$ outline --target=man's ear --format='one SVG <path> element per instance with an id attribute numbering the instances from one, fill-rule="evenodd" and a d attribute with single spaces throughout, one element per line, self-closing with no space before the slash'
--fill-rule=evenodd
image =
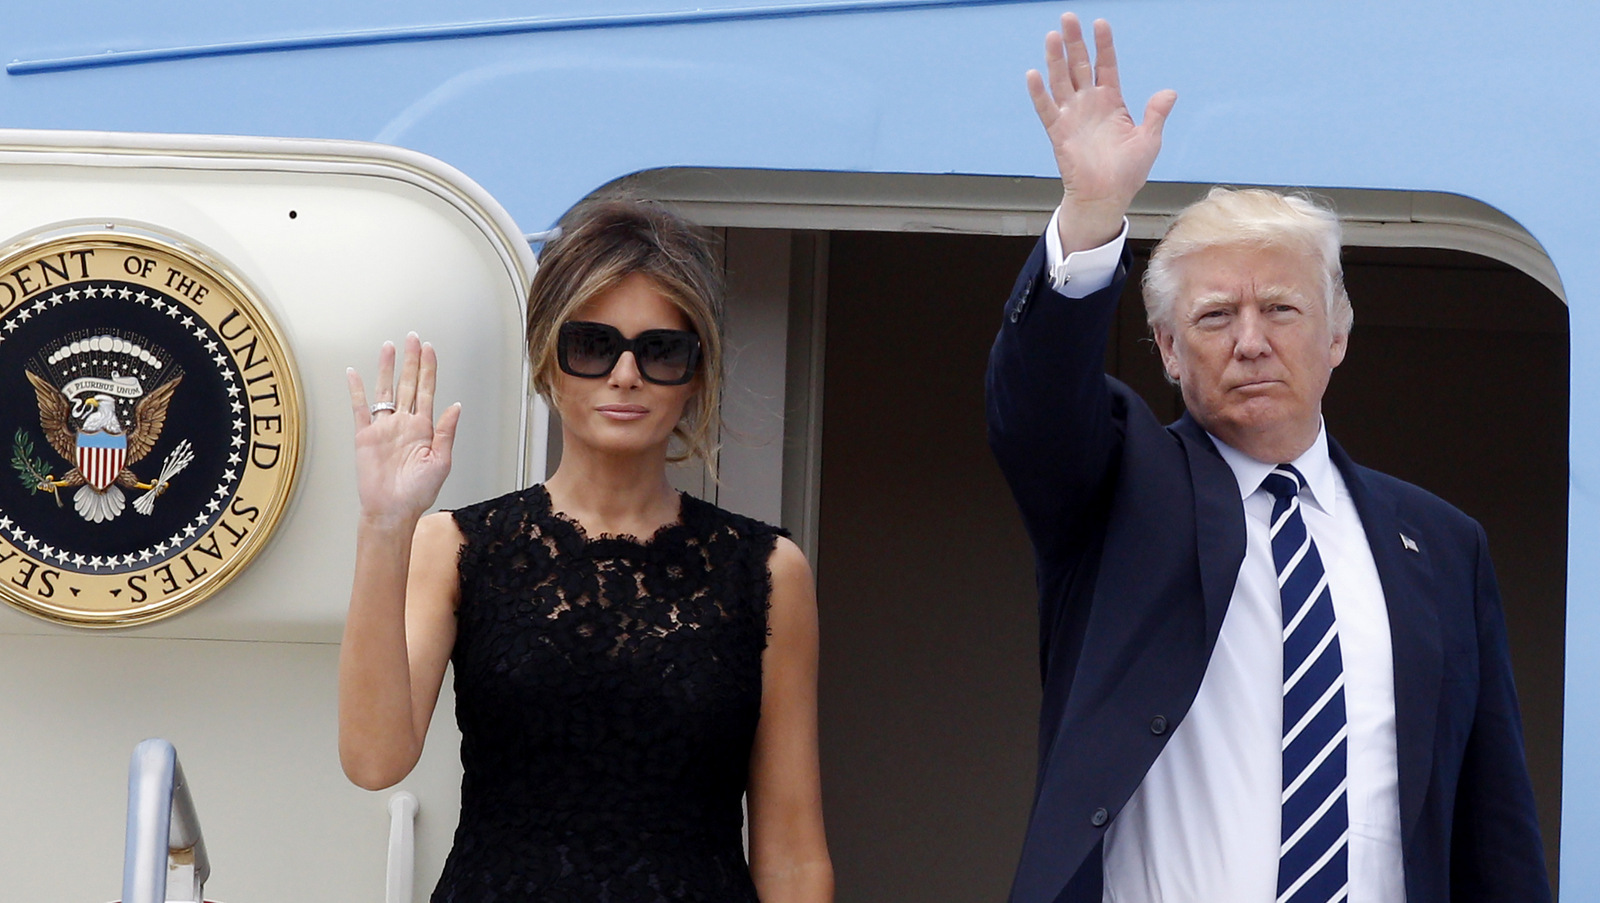
<path id="1" fill-rule="evenodd" d="M 1168 379 L 1175 384 L 1179 382 L 1180 374 L 1176 353 L 1174 347 L 1175 338 L 1173 333 L 1161 325 L 1155 323 L 1152 327 L 1155 342 L 1160 353 L 1165 371 Z"/>
<path id="2" fill-rule="evenodd" d="M 1330 351 L 1330 360 L 1332 368 L 1337 368 L 1342 362 L 1347 351 L 1349 334 L 1347 333 L 1341 335 L 1334 335 Z"/>

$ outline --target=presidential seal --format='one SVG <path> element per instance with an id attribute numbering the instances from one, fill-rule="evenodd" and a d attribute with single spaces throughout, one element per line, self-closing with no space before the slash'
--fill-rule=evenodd
<path id="1" fill-rule="evenodd" d="M 170 615 L 196 604 L 227 583 L 262 547 L 290 499 L 302 441 L 301 406 L 292 362 L 275 326 L 245 285 L 207 257 L 170 238 L 137 229 L 108 228 L 38 237 L 8 250 L 0 262 L 0 440 L 10 440 L 9 474 L 0 469 L 0 598 L 30 614 L 77 626 L 130 626 Z"/>

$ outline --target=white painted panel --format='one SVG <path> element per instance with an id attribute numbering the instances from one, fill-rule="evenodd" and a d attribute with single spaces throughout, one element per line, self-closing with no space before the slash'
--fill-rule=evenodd
<path id="1" fill-rule="evenodd" d="M 445 165 L 400 149 L 347 143 L 216 137 L 0 132 L 0 246 L 43 228 L 77 222 L 142 224 L 205 249 L 253 287 L 281 328 L 297 363 L 308 425 L 299 486 L 272 542 L 238 578 L 198 607 L 152 626 L 116 631 L 69 630 L 0 607 L 0 887 L 0 898 L 105 901 L 120 894 L 128 759 L 136 742 L 157 735 L 174 742 L 193 790 L 214 868 L 206 896 L 226 900 L 376 901 L 383 898 L 389 791 L 368 794 L 343 778 L 337 756 L 337 647 L 349 592 L 356 504 L 345 368 L 354 364 L 372 377 L 379 343 L 415 329 L 439 348 L 441 403 L 465 402 L 454 467 L 439 504 L 450 508 L 508 491 L 542 468 L 542 447 L 527 451 L 521 305 L 534 262 L 514 223 L 483 191 Z M 414 774 L 399 785 L 418 796 L 416 895 L 426 900 L 448 850 L 459 807 L 458 739 L 448 678 L 425 752 Z"/>
<path id="2" fill-rule="evenodd" d="M 447 508 L 503 493 L 520 485 L 524 392 L 521 310 L 525 275 L 517 266 L 528 255 L 518 236 L 493 229 L 483 211 L 444 184 L 382 159 L 347 165 L 305 159 L 305 149 L 333 143 L 294 142 L 302 156 L 278 160 L 220 154 L 203 159 L 0 152 L 0 245 L 46 226 L 71 222 L 144 223 L 208 249 L 257 290 L 288 339 L 305 394 L 307 442 L 297 496 L 269 546 L 239 578 L 200 606 L 178 617 L 129 632 L 140 635 L 337 642 L 345 611 L 352 561 L 356 501 L 350 440 L 352 428 L 343 370 L 354 364 L 372 380 L 378 345 L 414 329 L 437 346 L 441 362 L 439 403 L 464 402 L 453 472 L 439 500 Z M 0 633 L 58 634 L 52 626 L 7 609 L 0 610 Z"/>
<path id="3" fill-rule="evenodd" d="M 728 230 L 725 251 L 728 298 L 725 332 L 727 378 L 722 407 L 724 425 L 719 460 L 718 505 L 773 524 L 781 523 L 790 245 L 788 230 Z"/>
<path id="4" fill-rule="evenodd" d="M 389 793 L 363 791 L 345 780 L 337 760 L 336 645 L 137 638 L 99 633 L 62 636 L 0 636 L 0 795 L 0 899 L 104 902 L 120 896 L 129 757 L 138 741 L 157 735 L 174 743 L 192 790 L 213 867 L 205 896 L 226 901 L 294 900 L 315 903 L 383 900 Z M 447 854 L 459 807 L 457 745 L 448 679 L 422 762 L 400 786 L 420 798 L 416 900 L 425 900 Z"/>

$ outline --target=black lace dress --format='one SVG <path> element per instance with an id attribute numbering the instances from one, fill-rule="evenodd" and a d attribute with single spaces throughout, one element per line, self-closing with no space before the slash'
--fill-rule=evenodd
<path id="1" fill-rule="evenodd" d="M 770 578 L 766 564 L 780 530 L 683 495 L 679 520 L 645 540 L 606 536 L 590 539 L 577 524 L 552 512 L 547 491 L 536 486 L 453 512 L 466 541 L 461 554 L 457 637 L 452 656 L 463 767 L 462 809 L 453 847 L 432 900 L 436 903 L 656 903 L 660 901 L 757 901 L 742 849 L 742 800 L 759 709 Z"/>

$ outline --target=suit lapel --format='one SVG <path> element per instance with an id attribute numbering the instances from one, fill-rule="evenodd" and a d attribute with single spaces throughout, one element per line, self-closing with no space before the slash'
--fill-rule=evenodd
<path id="1" fill-rule="evenodd" d="M 1367 482 L 1343 449 L 1330 439 L 1330 455 L 1344 478 L 1361 519 L 1381 583 L 1389 617 L 1394 663 L 1395 718 L 1402 842 L 1407 843 L 1420 818 L 1432 768 L 1432 754 L 1442 682 L 1442 647 L 1438 615 L 1430 588 L 1431 572 L 1426 538 L 1400 520 L 1392 497 Z"/>
<path id="2" fill-rule="evenodd" d="M 1169 428 L 1181 438 L 1188 459 L 1195 497 L 1198 554 L 1206 614 L 1206 649 L 1213 649 L 1235 587 L 1246 550 L 1246 536 L 1243 508 L 1236 477 L 1203 429 L 1186 413 Z"/>

